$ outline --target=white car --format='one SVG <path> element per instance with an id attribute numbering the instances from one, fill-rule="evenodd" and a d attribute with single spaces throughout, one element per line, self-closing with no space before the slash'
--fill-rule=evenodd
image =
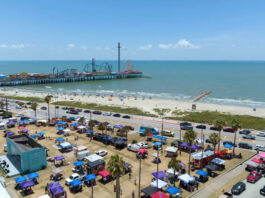
<path id="1" fill-rule="evenodd" d="M 127 150 L 135 152 L 139 151 L 137 150 L 141 148 L 139 145 L 135 144 L 128 144 L 127 146 Z"/>
<path id="2" fill-rule="evenodd" d="M 256 134 L 256 135 L 261 137 L 265 137 L 265 132 L 262 131 Z"/>
<path id="3" fill-rule="evenodd" d="M 149 147 L 148 143 L 144 142 L 140 142 L 135 145 L 137 145 L 141 148 L 146 149 L 150 148 Z"/>
<path id="4" fill-rule="evenodd" d="M 16 106 L 16 109 L 22 109 L 22 107 L 20 106 Z"/>
<path id="5" fill-rule="evenodd" d="M 105 112 L 104 111 L 103 116 L 111 116 L 113 114 L 110 112 Z"/>
<path id="6" fill-rule="evenodd" d="M 256 145 L 255 150 L 264 151 L 265 151 L 265 146 L 260 145 Z"/>
<path id="7" fill-rule="evenodd" d="M 96 151 L 95 153 L 100 156 L 103 157 L 109 153 L 105 150 L 98 150 L 100 151 Z"/>
<path id="8" fill-rule="evenodd" d="M 24 114 L 17 114 L 16 117 L 24 117 Z"/>
<path id="9" fill-rule="evenodd" d="M 70 183 L 74 180 L 78 179 L 83 180 L 81 179 L 85 176 L 82 176 L 76 173 L 74 173 L 66 179 L 65 182 L 66 185 L 70 185 Z"/>

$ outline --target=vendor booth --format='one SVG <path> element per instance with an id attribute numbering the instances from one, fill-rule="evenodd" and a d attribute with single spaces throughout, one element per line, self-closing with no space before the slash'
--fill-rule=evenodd
<path id="1" fill-rule="evenodd" d="M 72 180 L 74 181 L 70 182 L 70 187 L 69 185 L 70 191 L 70 192 L 76 194 L 74 193 L 82 192 L 82 181 L 78 179 L 75 179 L 77 180 Z"/>
<path id="2" fill-rule="evenodd" d="M 62 169 L 58 168 L 55 168 L 51 170 L 51 172 L 50 179 L 54 181 L 59 181 L 63 178 L 64 174 L 64 171 Z"/>
<path id="3" fill-rule="evenodd" d="M 54 165 L 57 167 L 63 166 L 64 164 L 64 158 L 65 160 L 64 156 L 61 155 L 59 156 L 54 157 Z"/>
<path id="4" fill-rule="evenodd" d="M 67 194 L 63 187 L 58 183 L 60 182 L 54 182 L 56 183 L 51 183 L 47 185 L 47 188 L 48 194 L 50 197 L 51 198 L 67 198 Z"/>
<path id="5" fill-rule="evenodd" d="M 168 183 L 162 180 L 159 179 L 157 180 L 152 181 L 150 185 L 154 187 L 158 187 L 156 188 L 161 189 L 169 185 L 168 184 Z"/>
<path id="6" fill-rule="evenodd" d="M 110 181 L 111 181 L 112 178 L 110 173 L 105 169 L 103 170 L 98 172 L 98 176 L 99 175 L 102 177 L 101 182 L 105 184 Z"/>
<path id="7" fill-rule="evenodd" d="M 156 187 L 150 185 L 150 186 L 147 187 L 141 190 L 142 193 L 144 193 L 144 197 L 148 198 L 152 195 L 159 191 Z"/>
<path id="8" fill-rule="evenodd" d="M 180 181 L 180 186 L 185 189 L 191 192 L 195 190 L 194 189 L 197 187 L 198 183 L 195 182 L 195 177 L 191 176 L 187 174 L 182 174 L 184 175 L 181 175 L 178 177 Z"/>
<path id="9" fill-rule="evenodd" d="M 61 152 L 69 152 L 73 150 L 73 148 L 72 144 L 71 144 L 68 142 L 64 142 L 58 145 L 60 153 Z"/>
<path id="10" fill-rule="evenodd" d="M 204 152 L 200 151 L 198 152 L 196 152 L 191 154 L 193 166 L 195 168 L 200 168 L 201 166 L 201 162 L 203 167 L 204 166 L 208 164 L 214 157 L 214 152 L 212 151 L 208 151 Z"/>
<path id="11" fill-rule="evenodd" d="M 178 148 L 171 146 L 169 147 L 168 147 L 164 150 L 167 152 L 166 157 L 176 157 L 178 155 L 177 151 L 178 153 Z"/>
<path id="12" fill-rule="evenodd" d="M 15 182 L 16 182 L 15 189 L 17 190 L 21 189 L 21 183 L 27 181 L 27 178 L 25 176 L 22 176 L 14 178 Z"/>

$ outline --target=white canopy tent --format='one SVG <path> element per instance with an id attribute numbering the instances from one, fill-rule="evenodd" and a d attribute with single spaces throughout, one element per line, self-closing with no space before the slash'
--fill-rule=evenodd
<path id="1" fill-rule="evenodd" d="M 166 172 L 167 174 L 174 175 L 174 169 L 173 168 L 169 168 Z M 175 175 L 178 175 L 180 173 L 177 171 L 175 171 Z"/>
<path id="2" fill-rule="evenodd" d="M 102 158 L 102 157 L 96 154 L 92 154 L 92 155 L 85 157 L 84 159 L 89 162 L 93 162 L 99 160 L 103 159 Z"/>
<path id="3" fill-rule="evenodd" d="M 191 176 L 187 174 L 184 174 L 178 177 L 181 181 L 182 181 L 186 183 L 187 183 L 191 182 L 195 180 L 195 177 Z"/>
<path id="4" fill-rule="evenodd" d="M 171 147 L 167 147 L 165 150 L 165 151 L 175 153 L 178 151 L 178 148 L 170 146 Z"/>
<path id="5" fill-rule="evenodd" d="M 158 180 L 158 188 L 161 189 L 167 186 L 168 184 L 168 183 L 159 179 Z M 153 180 L 155 181 L 151 182 L 151 186 L 156 187 L 157 187 L 157 180 Z"/>

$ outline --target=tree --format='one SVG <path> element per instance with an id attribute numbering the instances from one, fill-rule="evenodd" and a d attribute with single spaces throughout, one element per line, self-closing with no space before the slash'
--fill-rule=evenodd
<path id="1" fill-rule="evenodd" d="M 190 168 L 191 152 L 191 147 L 193 144 L 197 136 L 197 134 L 192 130 L 188 130 L 190 131 L 185 132 L 184 137 L 184 141 L 188 143 L 189 147 L 189 175 L 190 173 Z"/>
<path id="2" fill-rule="evenodd" d="M 4 102 L 0 101 L 0 109 L 3 110 L 4 108 Z"/>
<path id="3" fill-rule="evenodd" d="M 234 131 L 234 141 L 233 152 L 235 155 L 235 151 L 236 139 L 237 131 L 241 128 L 241 124 L 240 124 L 239 120 L 235 119 L 233 119 L 231 123 L 233 131 Z"/>
<path id="4" fill-rule="evenodd" d="M 161 117 L 161 136 L 164 128 L 164 118 L 165 114 L 169 113 L 171 110 L 169 109 L 161 109 L 156 108 L 152 109 Z"/>
<path id="5" fill-rule="evenodd" d="M 106 128 L 105 124 L 101 123 L 100 123 L 98 127 L 98 129 L 102 131 L 102 134 L 103 132 Z"/>
<path id="6" fill-rule="evenodd" d="M 85 122 L 85 118 L 84 117 L 80 117 L 78 121 L 81 125 L 82 124 Z"/>
<path id="7" fill-rule="evenodd" d="M 172 168 L 174 171 L 174 187 L 175 185 L 175 179 L 176 171 L 177 171 L 181 170 L 182 166 L 180 164 L 181 161 L 179 159 L 178 161 L 176 157 L 173 158 L 172 157 L 168 164 L 168 168 Z"/>
<path id="8" fill-rule="evenodd" d="M 36 118 L 37 116 L 36 117 L 37 112 L 37 108 L 38 104 L 36 103 L 32 103 L 31 105 L 31 109 L 34 111 L 35 115 L 35 119 L 38 119 Z"/>
<path id="9" fill-rule="evenodd" d="M 116 198 L 120 198 L 120 176 L 124 174 L 125 165 L 124 164 L 123 158 L 116 154 L 111 156 L 109 161 L 108 164 L 108 168 L 107 168 L 110 172 L 112 176 L 112 177 L 116 179 Z"/>
<path id="10" fill-rule="evenodd" d="M 152 130 L 150 128 L 146 128 L 144 132 L 144 136 L 148 136 L 148 135 L 152 134 Z"/>
<path id="11" fill-rule="evenodd" d="M 209 139 L 214 148 L 214 154 L 215 156 L 216 145 L 219 144 L 221 139 L 220 138 L 219 134 L 217 133 L 211 133 L 209 137 Z"/>
<path id="12" fill-rule="evenodd" d="M 225 127 L 225 121 L 221 120 L 216 120 L 214 125 L 217 129 L 218 133 L 219 131 L 219 135 L 220 141 L 218 143 L 218 150 L 220 150 L 221 135 L 221 130 L 222 132 L 224 125 Z"/>
<path id="13" fill-rule="evenodd" d="M 121 130 L 122 138 L 124 133 L 125 135 L 126 133 L 126 137 L 128 140 L 128 132 L 130 131 L 130 127 L 128 126 L 124 126 Z"/>
<path id="14" fill-rule="evenodd" d="M 93 130 L 93 128 L 95 125 L 95 121 L 94 120 L 90 120 L 88 124 L 90 128 L 90 130 Z"/>
<path id="15" fill-rule="evenodd" d="M 44 99 L 45 103 L 46 102 L 48 106 L 48 121 L 50 121 L 50 103 L 53 96 L 51 95 L 47 95 Z"/>

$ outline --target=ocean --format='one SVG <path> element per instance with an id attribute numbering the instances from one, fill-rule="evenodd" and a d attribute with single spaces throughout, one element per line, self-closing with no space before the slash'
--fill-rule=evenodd
<path id="1" fill-rule="evenodd" d="M 144 75 L 153 77 L 151 79 L 147 78 L 118 80 L 96 81 L 72 83 L 68 83 L 22 86 L 15 88 L 19 89 L 50 92 L 70 92 L 112 95 L 127 95 L 184 100 L 190 100 L 204 91 L 213 91 L 210 95 L 200 100 L 201 102 L 221 104 L 250 106 L 251 107 L 265 107 L 265 94 L 264 90 L 265 84 L 265 61 L 133 61 L 133 68 L 142 71 Z M 59 71 L 69 68 L 75 68 L 82 72 L 85 65 L 92 61 L 0 61 L 0 73 L 7 74 L 24 72 L 33 73 L 52 73 L 54 67 Z M 107 62 L 112 65 L 113 71 L 117 71 L 117 61 L 96 61 L 97 66 Z M 125 64 L 124 60 L 121 64 L 123 69 Z"/>

